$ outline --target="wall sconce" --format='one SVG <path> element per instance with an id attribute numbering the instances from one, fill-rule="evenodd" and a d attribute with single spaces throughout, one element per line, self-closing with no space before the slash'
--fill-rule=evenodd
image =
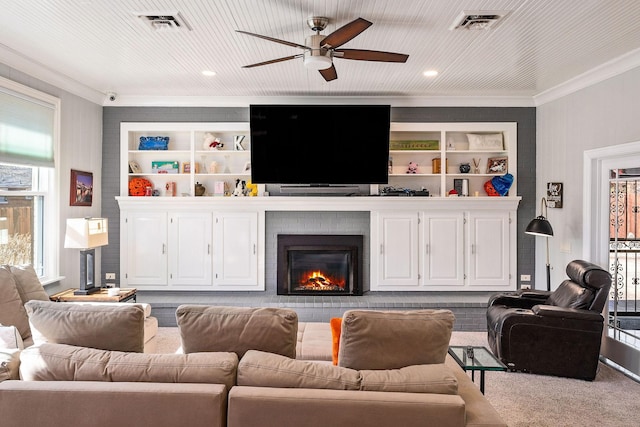
<path id="1" fill-rule="evenodd" d="M 87 295 L 99 291 L 100 287 L 95 286 L 95 248 L 108 244 L 108 220 L 105 218 L 68 218 L 64 246 L 66 248 L 80 248 L 80 280 L 79 289 L 73 292 L 76 295 Z"/>
<path id="2" fill-rule="evenodd" d="M 547 206 L 546 199 L 543 197 L 541 201 L 541 214 L 530 222 L 527 226 L 525 231 L 527 234 L 545 237 L 546 241 L 546 261 L 547 283 L 547 291 L 551 290 L 550 268 L 549 253 L 549 237 L 553 236 L 553 230 L 551 225 L 546 218 L 547 212 Z"/>

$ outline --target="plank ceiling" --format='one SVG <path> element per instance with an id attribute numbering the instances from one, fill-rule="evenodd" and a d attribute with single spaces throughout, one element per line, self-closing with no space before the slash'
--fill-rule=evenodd
<path id="1" fill-rule="evenodd" d="M 195 0 L 0 0 L 0 61 L 28 72 L 27 62 L 103 95 L 110 91 L 126 97 L 271 97 L 275 96 L 390 97 L 533 97 L 625 55 L 637 54 L 640 47 L 640 1 L 634 0 Z M 374 24 L 342 47 L 406 53 L 410 56 L 406 64 L 368 62 L 333 58 L 339 79 L 326 83 L 317 71 L 307 70 L 299 59 L 253 68 L 241 68 L 245 65 L 300 53 L 300 49 L 237 33 L 242 30 L 302 44 L 312 32 L 306 24 L 307 17 L 327 16 L 330 20 L 325 35 L 360 16 Z M 462 11 L 498 11 L 507 15 L 490 30 L 450 29 Z M 154 30 L 137 16 L 141 14 L 179 14 L 191 29 Z M 440 74 L 434 78 L 423 77 L 423 71 L 435 68 Z M 211 77 L 202 76 L 202 70 L 212 70 L 217 74 Z"/>

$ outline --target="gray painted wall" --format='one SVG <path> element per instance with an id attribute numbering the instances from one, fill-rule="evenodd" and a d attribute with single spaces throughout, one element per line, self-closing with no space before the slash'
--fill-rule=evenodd
<path id="1" fill-rule="evenodd" d="M 532 107 L 513 108 L 461 107 L 392 107 L 391 118 L 393 122 L 518 122 L 518 192 L 522 199 L 518 210 L 517 233 L 517 274 L 530 274 L 534 283 L 535 263 L 534 255 L 535 239 L 523 233 L 529 221 L 536 216 L 536 109 Z M 119 256 L 120 250 L 119 206 L 114 198 L 119 195 L 120 181 L 120 123 L 125 122 L 245 122 L 249 120 L 249 107 L 227 108 L 205 107 L 105 107 L 103 112 L 102 177 L 102 215 L 109 218 L 109 245 L 102 248 L 102 272 L 116 272 L 119 276 L 120 266 Z"/>

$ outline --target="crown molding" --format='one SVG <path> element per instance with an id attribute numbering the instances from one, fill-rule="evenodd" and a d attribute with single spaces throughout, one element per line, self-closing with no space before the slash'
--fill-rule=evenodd
<path id="1" fill-rule="evenodd" d="M 571 94 L 616 76 L 640 66 L 640 49 L 636 49 L 590 70 L 567 81 L 548 90 L 544 91 L 533 97 L 535 106 L 539 106 Z"/>
<path id="2" fill-rule="evenodd" d="M 382 97 L 378 96 L 372 97 L 358 97 L 304 96 L 294 97 L 290 96 L 256 97 L 240 96 L 236 97 L 196 96 L 118 96 L 115 101 L 104 101 L 103 106 L 190 107 L 246 107 L 252 104 L 305 104 L 309 103 L 320 104 L 386 104 L 396 107 L 528 107 L 534 107 L 533 99 L 529 97 L 500 97 L 494 96 L 480 97 L 416 97 L 406 96 Z"/>
<path id="3" fill-rule="evenodd" d="M 45 65 L 25 56 L 22 54 L 0 43 L 0 59 L 2 63 L 8 66 L 51 85 L 100 105 L 103 103 L 105 97 L 104 93 L 93 89 L 67 76 L 49 68 Z"/>

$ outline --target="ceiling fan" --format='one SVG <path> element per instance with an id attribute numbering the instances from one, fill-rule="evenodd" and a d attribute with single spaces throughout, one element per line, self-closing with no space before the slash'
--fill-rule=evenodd
<path id="1" fill-rule="evenodd" d="M 282 44 L 302 49 L 303 53 L 243 66 L 243 68 L 249 68 L 286 61 L 302 57 L 307 68 L 318 70 L 326 81 L 331 81 L 337 79 L 337 74 L 332 58 L 339 58 L 355 60 L 405 63 L 410 55 L 381 51 L 357 49 L 337 49 L 342 45 L 353 39 L 373 24 L 361 17 L 339 28 L 327 36 L 320 34 L 327 26 L 329 19 L 325 17 L 311 17 L 307 19 L 307 24 L 316 34 L 307 37 L 304 45 L 236 29 L 237 32 Z"/>

